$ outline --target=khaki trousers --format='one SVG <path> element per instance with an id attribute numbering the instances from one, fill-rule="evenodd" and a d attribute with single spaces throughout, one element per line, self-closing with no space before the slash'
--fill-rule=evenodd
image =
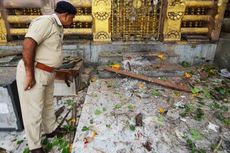
<path id="1" fill-rule="evenodd" d="M 24 62 L 22 60 L 18 63 L 16 77 L 19 96 L 21 106 L 23 121 L 25 129 L 26 137 L 28 141 L 29 148 L 30 150 L 38 148 L 42 147 L 41 146 L 41 133 L 42 129 L 43 129 L 45 133 L 50 133 L 54 131 L 57 127 L 56 119 L 54 110 L 53 101 L 54 80 L 55 74 L 51 73 L 35 68 L 35 77 L 36 83 L 34 87 L 27 91 L 24 90 L 25 86 L 25 81 L 26 77 L 25 72 Z"/>

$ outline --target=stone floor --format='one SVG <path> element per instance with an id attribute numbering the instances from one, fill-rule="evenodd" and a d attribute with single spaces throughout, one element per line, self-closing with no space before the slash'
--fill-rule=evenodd
<path id="1" fill-rule="evenodd" d="M 165 88 L 149 83 L 126 78 L 102 79 L 97 80 L 91 84 L 88 90 L 73 145 L 73 153 L 143 153 L 147 152 L 170 153 L 178 152 L 182 153 L 193 152 L 216 152 L 225 153 L 230 152 L 230 116 L 229 112 L 230 106 L 230 95 L 229 80 L 219 76 L 218 74 L 212 75 L 210 69 L 204 72 L 203 68 L 192 69 L 194 71 L 190 78 L 177 77 L 168 79 L 179 82 L 188 83 L 192 86 L 192 93 L 185 93 Z M 167 80 L 167 78 L 162 77 L 161 79 Z M 206 78 L 202 77 L 207 74 Z"/>
<path id="2" fill-rule="evenodd" d="M 213 152 L 226 153 L 230 152 L 230 80 L 220 76 L 216 70 L 207 66 L 190 69 L 190 77 L 159 77 L 159 79 L 168 80 L 180 83 L 190 84 L 193 93 L 187 93 L 169 89 L 146 82 L 144 82 L 129 78 L 123 78 L 116 76 L 111 79 L 101 79 L 94 76 L 87 92 L 83 91 L 68 101 L 68 97 L 55 99 L 59 107 L 65 103 L 66 107 L 71 107 L 71 101 L 80 105 L 75 119 L 69 117 L 66 122 L 76 120 L 76 131 L 73 143 L 69 137 L 64 139 L 68 142 L 64 145 L 69 146 L 72 153 L 143 153 L 147 152 L 170 153 L 178 152 L 183 153 L 192 152 L 205 153 Z M 0 148 L 7 150 L 2 152 L 22 153 L 27 148 L 24 133 L 8 132 L 0 132 Z M 57 153 L 68 151 L 56 146 L 47 150 Z M 54 145 L 61 140 L 54 139 L 43 145 L 48 148 L 50 144 Z"/>

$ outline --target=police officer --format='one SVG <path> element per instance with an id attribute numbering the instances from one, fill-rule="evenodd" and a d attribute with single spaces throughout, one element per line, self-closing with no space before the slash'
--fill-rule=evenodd
<path id="1" fill-rule="evenodd" d="M 68 2 L 64 1 L 61 1 L 56 4 L 55 13 L 51 15 L 45 15 L 37 18 L 32 21 L 30 25 L 23 44 L 23 59 L 18 63 L 16 76 L 19 95 L 24 125 L 25 129 L 26 137 L 28 141 L 29 148 L 32 153 L 44 153 L 41 144 L 41 131 L 43 130 L 47 137 L 52 137 L 56 135 L 64 134 L 65 131 L 59 127 L 56 121 L 53 103 L 53 98 L 54 82 L 55 74 L 54 69 L 60 66 L 62 62 L 63 56 L 62 46 L 63 40 L 63 27 L 67 27 L 71 25 L 76 14 L 76 10 L 74 6 Z"/>

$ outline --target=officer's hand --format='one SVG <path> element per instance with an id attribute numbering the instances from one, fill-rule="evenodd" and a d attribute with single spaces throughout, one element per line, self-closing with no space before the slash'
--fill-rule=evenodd
<path id="1" fill-rule="evenodd" d="M 33 89 L 33 87 L 36 83 L 34 76 L 28 75 L 26 75 L 26 79 L 25 88 L 23 89 L 28 90 L 30 90 L 32 87 Z"/>

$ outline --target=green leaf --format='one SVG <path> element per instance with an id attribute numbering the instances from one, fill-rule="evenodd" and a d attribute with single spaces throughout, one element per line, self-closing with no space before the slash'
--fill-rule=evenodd
<path id="1" fill-rule="evenodd" d="M 186 61 L 182 61 L 181 65 L 184 67 L 189 67 L 190 65 L 190 63 Z"/>
<path id="2" fill-rule="evenodd" d="M 152 92 L 153 97 L 154 96 L 158 96 L 159 95 L 157 90 L 153 89 Z"/>
<path id="3" fill-rule="evenodd" d="M 106 124 L 107 129 L 108 128 L 111 128 L 111 125 L 110 124 Z"/>
<path id="4" fill-rule="evenodd" d="M 219 121 L 224 121 L 225 118 L 222 112 L 217 112 L 216 115 L 217 119 L 221 120 Z"/>
<path id="5" fill-rule="evenodd" d="M 103 112 L 105 112 L 107 110 L 104 106 L 103 108 Z"/>
<path id="6" fill-rule="evenodd" d="M 192 92 L 193 94 L 197 94 L 197 93 L 201 92 L 201 89 L 200 89 L 196 87 L 194 87 L 193 89 L 192 87 Z"/>
<path id="7" fill-rule="evenodd" d="M 69 147 L 65 147 L 62 149 L 62 153 L 69 153 L 70 152 Z"/>
<path id="8" fill-rule="evenodd" d="M 17 143 L 18 145 L 22 143 L 24 140 L 18 140 Z"/>
<path id="9" fill-rule="evenodd" d="M 130 123 L 129 127 L 131 131 L 135 131 L 135 125 L 131 124 Z"/>
<path id="10" fill-rule="evenodd" d="M 205 97 L 210 98 L 211 98 L 211 95 L 208 89 L 204 89 L 203 92 L 205 96 Z"/>
<path id="11" fill-rule="evenodd" d="M 65 103 L 66 104 L 69 106 L 73 106 L 75 104 L 74 100 L 68 99 L 67 99 Z"/>
<path id="12" fill-rule="evenodd" d="M 25 148 L 23 151 L 23 153 L 30 153 L 30 152 L 29 148 Z"/>
<path id="13" fill-rule="evenodd" d="M 224 119 L 224 123 L 227 127 L 228 126 L 230 125 L 230 118 L 226 118 Z"/>
<path id="14" fill-rule="evenodd" d="M 83 126 L 82 131 L 85 132 L 83 131 L 88 131 L 89 129 L 89 127 L 85 126 Z"/>
<path id="15" fill-rule="evenodd" d="M 220 107 L 220 104 L 216 102 L 213 102 L 210 106 L 209 104 L 209 108 L 212 110 L 221 108 Z"/>
<path id="16" fill-rule="evenodd" d="M 52 141 L 52 144 L 55 146 L 59 144 L 60 142 L 59 143 L 60 138 L 54 137 Z"/>
<path id="17" fill-rule="evenodd" d="M 53 145 L 52 143 L 48 143 L 46 146 L 46 150 L 49 152 L 51 149 L 52 151 Z"/>
<path id="18" fill-rule="evenodd" d="M 222 105 L 220 109 L 225 112 L 229 112 L 227 111 L 229 110 L 228 107 L 223 105 L 223 107 Z"/>
<path id="19" fill-rule="evenodd" d="M 47 145 L 49 142 L 47 138 L 46 138 L 42 140 L 42 145 Z"/>
<path id="20" fill-rule="evenodd" d="M 133 111 L 134 110 L 134 106 L 131 104 L 129 104 L 128 107 L 129 111 Z"/>
<path id="21" fill-rule="evenodd" d="M 190 132 L 192 136 L 193 140 L 201 140 L 203 138 L 201 134 L 198 130 L 194 129 L 190 129 Z"/>
<path id="22" fill-rule="evenodd" d="M 194 119 L 200 121 L 204 118 L 204 113 L 202 109 L 201 108 L 197 108 L 197 110 L 196 110 Z"/>
<path id="23" fill-rule="evenodd" d="M 99 115 L 103 112 L 101 110 L 97 109 L 96 108 L 95 115 Z"/>
<path id="24" fill-rule="evenodd" d="M 219 94 L 224 95 L 228 92 L 227 91 L 224 87 L 216 87 L 214 88 Z"/>
<path id="25" fill-rule="evenodd" d="M 114 104 L 114 109 L 120 109 L 122 106 L 122 104 L 116 104 L 115 106 Z"/>

